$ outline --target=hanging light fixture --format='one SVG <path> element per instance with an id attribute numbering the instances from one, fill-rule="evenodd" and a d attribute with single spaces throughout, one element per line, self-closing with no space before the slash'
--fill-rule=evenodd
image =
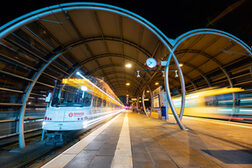
<path id="1" fill-rule="evenodd" d="M 177 70 L 175 70 L 175 78 L 179 77 L 178 76 Z"/>
<path id="2" fill-rule="evenodd" d="M 140 78 L 140 71 L 137 71 L 137 78 Z"/>

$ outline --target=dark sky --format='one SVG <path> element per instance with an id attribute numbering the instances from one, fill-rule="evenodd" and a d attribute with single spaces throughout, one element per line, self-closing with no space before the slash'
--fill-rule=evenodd
<path id="1" fill-rule="evenodd" d="M 98 0 L 96 1 L 85 1 L 88 2 L 99 2 L 114 5 L 131 11 L 143 17 L 155 25 L 169 37 L 174 38 L 187 31 L 198 28 L 206 28 L 208 23 L 226 9 L 226 8 L 239 0 L 166 0 L 147 0 L 143 1 L 137 0 L 133 1 L 125 0 Z M 252 45 L 251 38 L 252 40 L 252 25 L 251 21 L 252 15 L 252 0 L 244 0 L 244 3 L 220 19 L 213 25 L 207 26 L 210 28 L 214 28 L 226 31 L 239 37 L 250 45 Z M 1 6 L 0 17 L 1 15 L 0 26 L 7 22 L 29 12 L 45 7 L 61 3 L 70 2 L 75 2 L 77 1 L 63 0 L 36 0 L 24 2 L 25 1 L 6 1 Z"/>

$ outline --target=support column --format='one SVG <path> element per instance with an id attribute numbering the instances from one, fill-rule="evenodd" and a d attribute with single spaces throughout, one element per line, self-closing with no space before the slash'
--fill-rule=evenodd
<path id="1" fill-rule="evenodd" d="M 166 66 L 165 71 L 165 81 L 166 93 L 167 99 L 170 105 L 172 113 L 173 113 L 175 119 L 181 130 L 183 130 L 185 129 L 181 121 L 183 115 L 185 100 L 185 85 L 183 76 L 182 71 L 179 65 L 179 63 L 174 53 L 170 53 L 168 57 Z M 175 107 L 172 101 L 171 96 L 169 85 L 168 75 L 169 71 L 169 66 L 171 57 L 173 57 L 175 63 L 178 69 L 180 79 L 181 83 L 181 107 L 180 114 L 179 117 L 176 111 Z"/>
<path id="2" fill-rule="evenodd" d="M 148 87 L 148 88 L 150 92 L 151 102 L 150 100 L 151 105 L 151 109 L 149 113 L 149 116 L 151 116 L 151 113 L 153 109 L 153 95 L 149 84 Z"/>
<path id="3" fill-rule="evenodd" d="M 145 95 L 144 92 L 145 94 L 145 90 L 144 88 L 142 95 L 142 103 L 143 109 L 147 117 L 149 117 L 146 111 L 146 109 L 144 99 Z"/>
<path id="4" fill-rule="evenodd" d="M 26 90 L 25 94 L 22 101 L 22 106 L 20 110 L 19 117 L 18 127 L 19 137 L 19 146 L 20 148 L 24 148 L 25 147 L 24 130 L 24 117 L 26 108 L 26 104 L 30 95 L 31 92 L 34 86 L 44 70 L 57 58 L 64 52 L 60 52 L 52 57 L 49 61 L 42 66 L 38 72 L 34 74 L 32 81 L 28 86 Z"/>

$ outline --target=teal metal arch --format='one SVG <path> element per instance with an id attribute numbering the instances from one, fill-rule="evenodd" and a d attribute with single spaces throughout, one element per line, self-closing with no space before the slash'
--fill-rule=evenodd
<path id="1" fill-rule="evenodd" d="M 174 53 L 177 48 L 182 42 L 191 37 L 196 35 L 207 34 L 211 34 L 218 35 L 224 37 L 225 37 L 234 41 L 241 46 L 252 56 L 252 51 L 250 47 L 247 44 L 237 37 L 231 34 L 220 30 L 214 29 L 206 29 L 202 28 L 204 29 L 198 29 L 192 30 L 183 34 L 176 38 L 173 44 L 172 51 L 169 55 L 168 58 L 166 67 L 165 72 L 165 84 L 167 96 L 168 101 L 171 106 L 172 109 L 174 106 L 172 102 L 169 85 L 168 78 L 169 65 L 171 57 L 171 54 L 175 55 Z M 181 108 L 179 116 L 180 120 L 181 120 L 183 115 L 184 109 L 184 107 L 183 107 L 185 103 L 183 99 L 181 101 Z M 228 79 L 229 82 L 231 87 L 233 87 L 233 85 L 229 76 L 225 69 L 221 67 L 222 70 Z M 179 76 L 183 74 L 180 74 L 181 71 L 179 71 Z M 182 91 L 183 89 L 181 85 Z M 182 94 L 184 93 L 186 92 L 182 92 Z"/>
<path id="2" fill-rule="evenodd" d="M 56 5 L 40 9 L 29 13 L 15 19 L 11 21 L 0 27 L 0 39 L 5 37 L 19 28 L 40 18 L 49 15 L 51 15 L 58 12 L 74 10 L 97 10 L 106 11 L 121 15 L 131 19 L 142 25 L 158 37 L 158 38 L 169 51 L 172 52 L 171 45 L 173 41 L 164 35 L 158 28 L 148 21 L 142 17 L 134 13 L 124 9 L 114 6 L 105 4 L 97 3 L 93 3 L 79 2 L 77 3 L 68 3 Z M 53 54 L 48 61 L 43 65 L 40 68 L 34 75 L 34 80 L 28 85 L 25 93 L 24 94 L 22 105 L 19 116 L 19 126 L 18 130 L 19 134 L 19 144 L 20 148 L 25 147 L 23 123 L 24 123 L 24 116 L 26 108 L 26 103 L 35 84 L 40 76 L 43 72 L 52 62 L 63 54 L 67 49 L 63 49 Z M 176 65 L 181 72 L 179 73 L 183 76 L 180 68 L 179 67 L 178 61 L 176 61 Z M 178 118 L 175 116 L 176 119 L 180 124 L 181 129 L 184 129 Z M 174 60 L 177 60 L 174 54 L 168 55 L 174 58 Z"/>

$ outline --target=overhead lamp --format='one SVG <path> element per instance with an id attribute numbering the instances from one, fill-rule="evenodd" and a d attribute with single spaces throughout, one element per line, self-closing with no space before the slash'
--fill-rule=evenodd
<path id="1" fill-rule="evenodd" d="M 126 68 L 131 68 L 132 66 L 132 64 L 128 63 L 126 64 L 125 65 Z"/>
<path id="2" fill-rule="evenodd" d="M 175 70 L 175 78 L 179 77 L 178 76 L 177 70 Z"/>
<path id="3" fill-rule="evenodd" d="M 77 75 L 83 78 L 86 78 L 78 71 L 77 70 L 76 75 Z"/>
<path id="4" fill-rule="evenodd" d="M 86 86 L 82 85 L 81 88 L 82 91 L 87 91 L 88 89 Z"/>
<path id="5" fill-rule="evenodd" d="M 181 63 L 180 62 L 179 67 L 182 67 L 184 65 Z"/>
<path id="6" fill-rule="evenodd" d="M 159 82 L 155 82 L 155 85 L 159 85 Z"/>
<path id="7" fill-rule="evenodd" d="M 126 86 L 130 86 L 130 83 L 128 82 L 127 81 Z"/>
<path id="8" fill-rule="evenodd" d="M 151 91 L 148 90 L 145 92 L 149 93 Z"/>
<path id="9" fill-rule="evenodd" d="M 137 71 L 137 78 L 140 78 L 140 71 Z"/>
<path id="10" fill-rule="evenodd" d="M 126 96 L 128 97 L 130 95 L 127 94 Z"/>
<path id="11" fill-rule="evenodd" d="M 76 75 L 80 76 L 82 74 L 78 71 L 77 70 Z"/>

